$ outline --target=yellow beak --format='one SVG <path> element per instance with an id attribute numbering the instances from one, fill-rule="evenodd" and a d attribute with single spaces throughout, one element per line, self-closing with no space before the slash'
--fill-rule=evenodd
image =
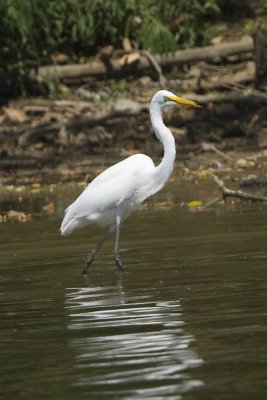
<path id="1" fill-rule="evenodd" d="M 197 103 L 178 96 L 172 96 L 168 97 L 169 100 L 181 105 L 193 107 L 200 108 L 203 107 Z"/>

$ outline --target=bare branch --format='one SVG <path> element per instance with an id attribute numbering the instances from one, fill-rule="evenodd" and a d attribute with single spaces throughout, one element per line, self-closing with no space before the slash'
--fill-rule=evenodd
<path id="1" fill-rule="evenodd" d="M 242 199 L 254 201 L 260 201 L 262 202 L 267 201 L 267 197 L 258 195 L 256 195 L 244 192 L 240 190 L 233 190 L 226 187 L 223 181 L 217 177 L 219 176 L 213 175 L 213 179 L 220 189 L 222 193 L 224 201 L 227 197 L 236 197 Z"/>

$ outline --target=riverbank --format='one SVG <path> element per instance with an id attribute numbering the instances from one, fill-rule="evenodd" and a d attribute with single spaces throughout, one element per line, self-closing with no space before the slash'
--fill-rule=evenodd
<path id="1" fill-rule="evenodd" d="M 145 202 L 141 208 L 159 208 L 163 209 L 176 206 L 185 207 L 191 212 L 201 212 L 220 207 L 225 204 L 229 207 L 239 207 L 243 203 L 251 202 L 264 203 L 253 198 L 253 196 L 265 196 L 267 192 L 267 154 L 265 150 L 258 152 L 243 152 L 229 151 L 225 153 L 212 146 L 203 145 L 198 151 L 184 154 L 178 154 L 173 175 L 163 190 Z M 21 177 L 17 184 L 0 185 L 1 200 L 0 223 L 11 222 L 27 222 L 35 218 L 50 217 L 54 215 L 63 215 L 65 209 L 81 192 L 91 180 L 112 163 L 99 158 L 92 158 L 90 166 L 84 165 L 71 172 L 64 170 L 65 182 L 57 176 L 53 176 L 54 182 L 46 183 L 33 179 L 35 177 Z M 228 188 L 248 193 L 248 199 L 242 199 L 233 195 L 223 201 L 223 193 L 213 177 L 219 177 Z M 47 180 L 48 175 L 46 173 L 43 180 Z M 157 161 L 161 159 L 158 153 Z"/>

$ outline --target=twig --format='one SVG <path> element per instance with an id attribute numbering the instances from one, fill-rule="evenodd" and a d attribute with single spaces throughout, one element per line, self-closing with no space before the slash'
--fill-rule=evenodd
<path id="1" fill-rule="evenodd" d="M 232 162 L 234 161 L 234 159 L 228 155 L 216 148 L 214 144 L 208 143 L 203 142 L 202 145 L 202 149 L 205 151 L 212 151 L 214 152 L 227 161 Z"/>
<path id="2" fill-rule="evenodd" d="M 241 71 L 236 72 L 232 74 L 227 73 L 227 74 L 222 73 L 221 68 L 217 66 L 209 65 L 208 68 L 213 71 L 217 72 L 217 76 L 208 80 L 201 80 L 201 88 L 205 90 L 218 89 L 223 87 L 241 93 L 245 96 L 252 96 L 259 97 L 266 100 L 267 98 L 267 93 L 261 90 L 258 90 L 253 87 L 251 83 L 253 83 L 255 79 L 255 71 L 256 67 L 254 62 L 248 62 L 246 68 Z M 245 84 L 250 83 L 250 86 Z"/>
<path id="3" fill-rule="evenodd" d="M 207 208 L 209 207 L 220 200 L 220 197 L 217 197 L 209 201 L 205 204 L 204 204 L 203 208 Z"/>
<path id="4" fill-rule="evenodd" d="M 231 89 L 233 89 L 244 94 L 245 96 L 250 95 L 262 98 L 263 99 L 267 100 L 267 94 L 259 90 L 255 89 L 250 85 L 251 86 L 247 86 L 241 83 L 235 82 L 231 82 L 228 84 L 224 84 L 224 87 Z"/>
<path id="5" fill-rule="evenodd" d="M 267 197 L 263 196 L 256 195 L 247 193 L 240 190 L 233 190 L 226 187 L 223 181 L 217 177 L 219 176 L 213 175 L 213 179 L 220 189 L 222 193 L 224 201 L 226 198 L 227 197 L 235 197 L 248 200 L 255 201 L 267 201 Z"/>
<path id="6" fill-rule="evenodd" d="M 142 50 L 141 53 L 143 55 L 148 59 L 150 63 L 153 67 L 157 73 L 158 77 L 158 80 L 160 84 L 161 88 L 165 88 L 164 87 L 166 83 L 166 79 L 159 64 L 156 60 L 154 56 L 148 51 L 146 50 Z"/>

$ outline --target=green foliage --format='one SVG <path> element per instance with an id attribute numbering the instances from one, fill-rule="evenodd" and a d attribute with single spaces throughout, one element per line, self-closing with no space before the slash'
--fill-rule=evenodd
<path id="1" fill-rule="evenodd" d="M 1 58 L 0 73 L 1 86 L 0 94 L 11 89 L 14 94 L 21 92 L 21 88 L 25 88 L 30 70 L 37 68 L 39 64 L 51 62 L 51 54 L 58 52 L 63 52 L 74 58 L 83 59 L 95 53 L 99 47 L 108 44 L 112 44 L 116 47 L 121 47 L 123 37 L 129 37 L 137 48 L 145 48 L 153 52 L 164 53 L 185 46 L 192 46 L 203 42 L 203 27 L 206 20 L 217 18 L 222 14 L 222 10 L 232 13 L 240 0 L 103 0 L 0 0 L 0 54 Z M 267 0 L 257 0 L 266 2 Z"/>

